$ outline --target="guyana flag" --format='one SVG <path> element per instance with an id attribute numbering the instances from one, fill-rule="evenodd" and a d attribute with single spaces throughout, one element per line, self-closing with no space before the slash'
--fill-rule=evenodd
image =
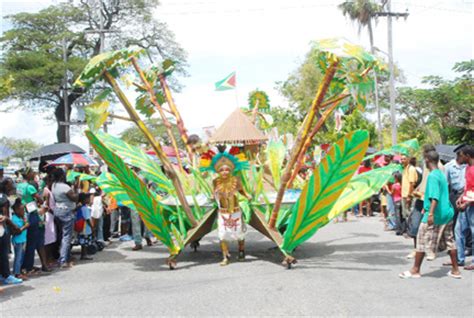
<path id="1" fill-rule="evenodd" d="M 236 72 L 233 72 L 230 74 L 222 80 L 219 81 L 215 83 L 215 90 L 218 91 L 230 90 L 235 88 L 236 86 Z"/>

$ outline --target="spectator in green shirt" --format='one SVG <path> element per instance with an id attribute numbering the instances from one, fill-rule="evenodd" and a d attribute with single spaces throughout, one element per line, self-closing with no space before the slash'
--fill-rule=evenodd
<path id="1" fill-rule="evenodd" d="M 420 272 L 421 265 L 426 251 L 437 250 L 437 245 L 440 238 L 444 238 L 451 259 L 452 269 L 448 272 L 448 276 L 455 278 L 462 278 L 458 267 L 456 246 L 454 241 L 453 222 L 454 211 L 449 198 L 449 193 L 447 180 L 443 172 L 438 169 L 439 156 L 436 151 L 430 151 L 425 154 L 425 163 L 430 172 L 427 180 L 427 184 L 424 196 L 424 214 L 418 231 L 415 261 L 414 265 L 411 269 L 400 274 L 400 278 L 417 278 L 421 277 Z"/>

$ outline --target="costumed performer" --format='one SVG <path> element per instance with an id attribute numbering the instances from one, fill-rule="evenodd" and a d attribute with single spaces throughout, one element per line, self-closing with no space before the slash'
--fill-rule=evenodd
<path id="1" fill-rule="evenodd" d="M 230 255 L 228 247 L 228 242 L 237 240 L 239 249 L 238 260 L 241 261 L 245 260 L 245 239 L 246 227 L 238 201 L 238 193 L 250 200 L 251 196 L 245 192 L 239 177 L 235 176 L 236 172 L 249 168 L 248 162 L 243 153 L 237 154 L 238 148 L 233 147 L 228 153 L 223 148 L 219 149 L 220 152 L 212 157 L 208 154 L 201 157 L 201 171 L 212 171 L 218 174 L 218 177 L 213 180 L 213 193 L 218 205 L 218 235 L 223 255 L 223 259 L 220 264 L 223 266 L 228 265 L 230 261 Z"/>

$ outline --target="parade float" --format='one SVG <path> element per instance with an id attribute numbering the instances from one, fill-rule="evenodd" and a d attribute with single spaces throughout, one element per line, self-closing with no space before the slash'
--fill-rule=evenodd
<path id="1" fill-rule="evenodd" d="M 95 181 L 102 189 L 123 204 L 138 212 L 145 224 L 168 249 L 170 254 L 166 262 L 170 269 L 176 268 L 179 254 L 189 245 L 196 247 L 200 239 L 218 227 L 220 233 L 219 216 L 229 211 L 226 225 L 250 226 L 275 243 L 283 258 L 283 264 L 289 268 L 296 262 L 294 250 L 340 213 L 377 192 L 389 179 L 398 166 L 390 165 L 362 175 L 353 176 L 365 156 L 369 141 L 368 131 L 354 131 L 342 136 L 328 151 L 299 190 L 291 189 L 302 163 L 304 155 L 321 127 L 335 109 L 364 109 L 374 87 L 373 74 L 381 69 L 381 63 L 361 47 L 340 39 L 316 41 L 313 59 L 324 75 L 306 116 L 301 124 L 294 146 L 290 150 L 279 140 L 267 140 L 260 131 L 253 144 L 258 144 L 257 151 L 264 154 L 264 162 L 244 151 L 245 141 L 225 128 L 218 130 L 211 140 L 218 145 L 227 144 L 227 150 L 200 153 L 200 160 L 193 160 L 196 154 L 188 142 L 188 134 L 166 80 L 173 70 L 173 62 L 168 60 L 156 65 L 147 65 L 139 59 L 145 52 L 139 49 L 125 49 L 104 53 L 92 58 L 74 85 L 87 89 L 99 81 L 105 82 L 109 87 L 99 94 L 86 110 L 89 129 L 85 134 L 95 150 L 108 166 L 109 172 L 102 173 Z M 112 98 L 118 99 L 129 116 L 119 118 L 134 123 L 144 135 L 159 160 L 155 160 L 142 149 L 128 144 L 120 139 L 99 130 L 109 115 L 108 106 Z M 163 147 L 150 132 L 143 119 L 156 113 L 160 116 L 170 138 L 172 147 L 179 153 L 177 141 L 171 132 L 172 124 L 177 126 L 189 157 L 189 162 L 200 162 L 184 170 L 182 161 L 173 166 L 163 151 Z M 251 98 L 248 114 L 250 123 L 261 127 L 268 123 L 262 119 L 269 99 L 257 91 Z M 132 102 L 124 91 L 135 90 L 138 97 Z M 233 212 L 239 212 L 241 225 L 236 219 L 229 219 Z M 236 109 L 235 117 L 242 121 L 243 113 Z M 221 245 L 225 262 L 228 248 Z M 251 134 L 254 126 L 241 134 Z M 239 237 L 239 251 L 243 250 Z M 149 187 L 145 180 L 154 185 Z"/>

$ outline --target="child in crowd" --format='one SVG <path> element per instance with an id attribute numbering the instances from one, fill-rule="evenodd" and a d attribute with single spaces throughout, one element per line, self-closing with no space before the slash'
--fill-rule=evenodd
<path id="1" fill-rule="evenodd" d="M 402 177 L 400 173 L 398 173 L 398 172 L 394 174 L 394 182 L 391 188 L 391 192 L 392 198 L 394 205 L 395 215 L 396 221 L 395 221 L 397 228 L 396 227 L 397 233 L 397 235 L 401 235 L 402 232 L 400 228 L 401 224 L 401 198 L 402 200 L 401 191 L 401 181 Z"/>
<path id="2" fill-rule="evenodd" d="M 89 190 L 92 196 L 92 204 L 91 215 L 93 222 L 94 234 L 98 242 L 104 243 L 104 233 L 103 229 L 104 223 L 103 215 L 104 209 L 102 192 L 99 187 L 93 187 Z"/>
<path id="3" fill-rule="evenodd" d="M 21 274 L 21 269 L 23 262 L 26 248 L 27 234 L 27 229 L 29 225 L 25 216 L 25 208 L 22 203 L 20 198 L 17 198 L 14 203 L 12 207 L 14 213 L 12 217 L 12 222 L 19 228 L 19 233 L 15 234 L 12 238 L 12 242 L 14 249 L 14 260 L 13 273 L 16 278 L 20 278 L 24 280 L 27 277 Z"/>
<path id="4" fill-rule="evenodd" d="M 79 205 L 76 212 L 76 219 L 74 227 L 76 232 L 78 233 L 78 240 L 81 247 L 81 260 L 91 260 L 93 259 L 87 256 L 87 247 L 91 244 L 92 240 L 92 235 L 91 212 L 90 206 L 91 204 L 91 196 L 89 193 L 81 192 L 78 197 Z"/>

